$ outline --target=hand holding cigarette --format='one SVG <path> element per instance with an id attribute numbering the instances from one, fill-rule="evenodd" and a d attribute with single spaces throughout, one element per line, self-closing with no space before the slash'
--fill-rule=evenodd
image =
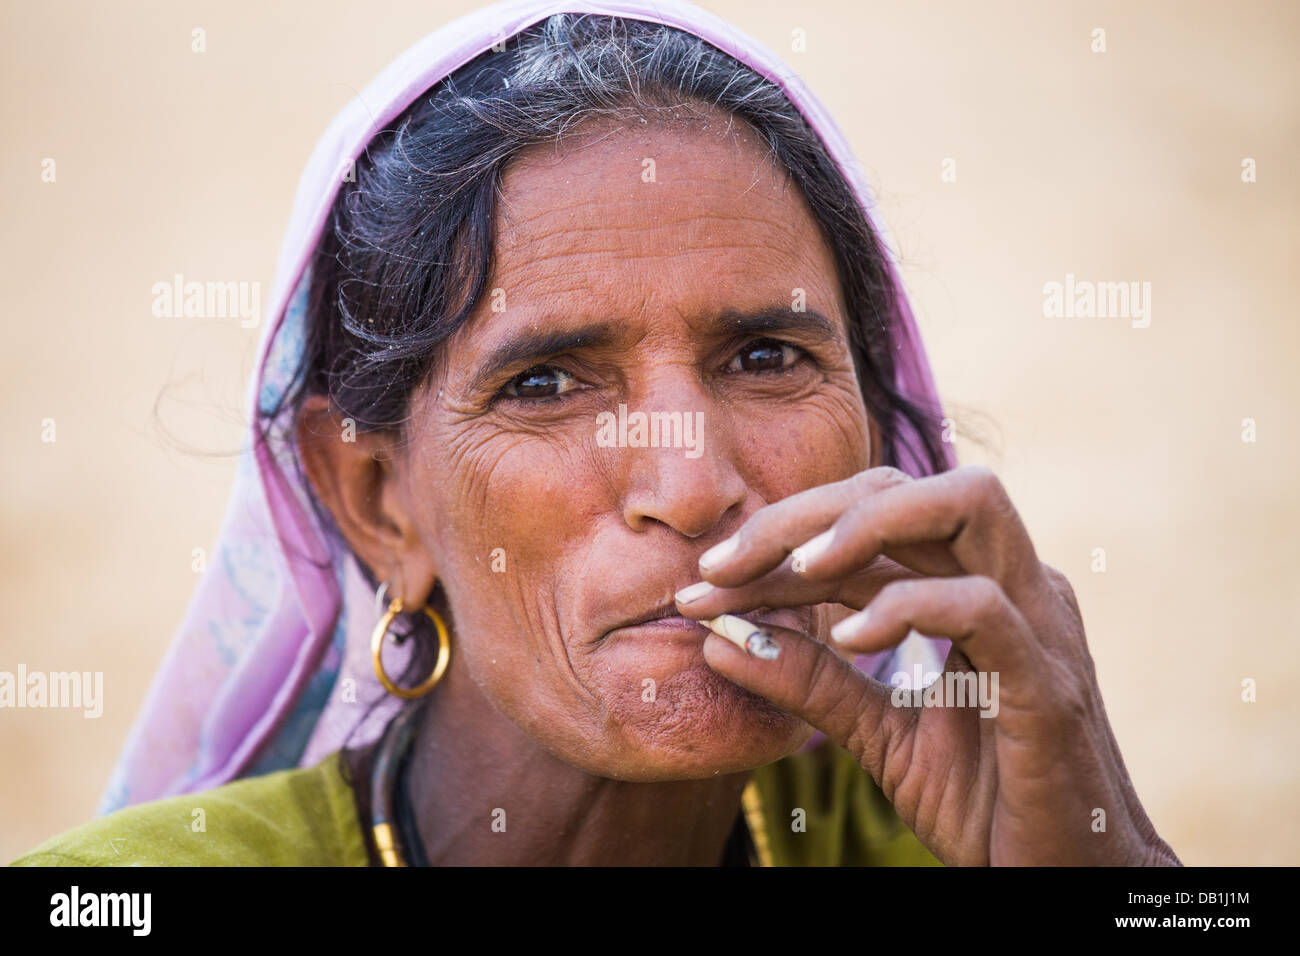
<path id="1" fill-rule="evenodd" d="M 1077 603 L 1065 576 L 1038 561 L 1030 538 L 999 480 L 988 469 L 967 467 L 918 480 L 892 468 L 872 468 L 843 481 L 808 489 L 758 510 L 730 537 L 700 558 L 702 582 L 678 592 L 678 608 L 747 653 L 706 638 L 705 659 L 716 671 L 803 719 L 854 754 L 927 848 L 948 864 L 1072 864 L 1181 865 L 1143 811 L 1106 718 Z M 966 706 L 922 704 L 856 669 L 827 644 L 828 637 L 849 654 L 881 651 L 900 644 L 914 629 L 953 642 L 941 680 L 992 674 L 1000 676 L 1000 699 L 990 713 Z M 731 614 L 751 607 L 804 608 L 839 604 L 856 611 L 825 634 L 750 623 Z M 1105 809 L 1108 825 L 1100 832 L 1090 825 L 1097 807 Z"/>

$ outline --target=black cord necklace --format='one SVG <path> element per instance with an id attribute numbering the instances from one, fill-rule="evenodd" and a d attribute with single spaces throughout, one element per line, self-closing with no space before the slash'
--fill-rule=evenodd
<path id="1" fill-rule="evenodd" d="M 419 838 L 407 790 L 407 758 L 424 700 L 406 707 L 388 724 L 377 746 L 371 775 L 372 815 L 372 834 L 382 862 L 387 867 L 427 866 L 423 843 Z"/>
<path id="2" fill-rule="evenodd" d="M 372 832 L 384 866 L 403 866 L 426 867 L 430 865 L 419 832 L 409 790 L 409 760 L 410 746 L 423 704 L 422 700 L 403 709 L 388 725 L 377 748 L 372 774 Z M 747 867 L 760 858 L 742 809 L 726 841 L 720 865 L 726 867 Z"/>

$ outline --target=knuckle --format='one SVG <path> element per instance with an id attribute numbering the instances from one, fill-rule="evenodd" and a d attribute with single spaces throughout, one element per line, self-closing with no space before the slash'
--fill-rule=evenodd
<path id="1" fill-rule="evenodd" d="M 1070 605 L 1077 608 L 1077 600 L 1072 584 L 1064 573 L 1049 565 L 1043 564 L 1043 568 L 1051 587 Z"/>
<path id="2" fill-rule="evenodd" d="M 1076 726 L 1088 720 L 1090 709 L 1089 697 L 1073 682 L 1053 692 L 1051 700 L 1050 709 L 1052 717 L 1061 725 L 1067 727 Z"/>
<path id="3" fill-rule="evenodd" d="M 912 480 L 911 476 L 892 466 L 880 466 L 859 471 L 848 479 L 856 489 L 866 493 L 876 491 Z"/>
<path id="4" fill-rule="evenodd" d="M 981 500 L 990 505 L 1004 510 L 1010 508 L 1010 498 L 1002 482 L 993 470 L 985 466 L 973 466 L 975 471 L 970 480 L 977 494 Z"/>
<path id="5" fill-rule="evenodd" d="M 889 748 L 889 728 L 875 725 L 867 719 L 864 711 L 860 710 L 853 717 L 845 744 L 847 750 L 864 769 L 882 766 Z"/>
<path id="6" fill-rule="evenodd" d="M 965 494 L 981 504 L 989 506 L 1006 506 L 1010 504 L 1010 499 L 1000 479 L 992 469 L 984 465 L 965 465 L 946 473 L 951 481 Z"/>
<path id="7" fill-rule="evenodd" d="M 1038 675 L 1035 681 L 1037 709 L 1042 716 L 1058 733 L 1067 734 L 1091 721 L 1094 713 L 1093 698 L 1087 676 L 1081 674 L 1075 663 L 1050 654 L 1044 656 L 1033 670 Z"/>
<path id="8" fill-rule="evenodd" d="M 874 474 L 875 469 L 865 469 L 855 473 L 848 479 L 848 483 L 855 489 L 868 490 L 874 485 Z"/>
<path id="9" fill-rule="evenodd" d="M 982 619 L 1000 615 L 1006 603 L 1006 597 L 1000 584 L 992 578 L 984 575 L 974 575 L 969 578 L 968 588 L 970 592 L 971 603 Z"/>
<path id="10" fill-rule="evenodd" d="M 880 507 L 879 500 L 873 496 L 866 496 L 856 500 L 846 508 L 835 522 L 835 526 L 852 529 L 862 527 L 872 520 L 872 517 Z"/>
<path id="11" fill-rule="evenodd" d="M 901 484 L 910 482 L 914 480 L 911 475 L 894 466 L 880 466 L 873 470 L 882 482 L 889 484 Z"/>
<path id="12" fill-rule="evenodd" d="M 1079 598 L 1075 596 L 1074 585 L 1070 583 L 1070 579 L 1049 564 L 1039 564 L 1047 585 L 1048 595 L 1058 598 L 1070 619 L 1077 623 L 1082 619 L 1082 614 L 1079 609 Z"/>
<path id="13" fill-rule="evenodd" d="M 808 664 L 803 686 L 807 688 L 806 708 L 819 723 L 825 723 L 837 717 L 842 717 L 849 704 L 849 689 L 842 680 L 842 673 L 835 667 L 840 659 L 817 653 Z"/>
<path id="14" fill-rule="evenodd" d="M 1000 585 L 992 578 L 982 575 L 972 575 L 965 582 L 964 612 L 961 619 L 959 629 L 963 634 L 970 635 L 983 628 L 999 624 L 1006 616 L 1007 599 Z"/>
<path id="15" fill-rule="evenodd" d="M 969 464 L 959 466 L 944 474 L 949 480 L 971 486 L 975 486 L 994 477 L 994 473 L 990 467 L 980 464 Z"/>

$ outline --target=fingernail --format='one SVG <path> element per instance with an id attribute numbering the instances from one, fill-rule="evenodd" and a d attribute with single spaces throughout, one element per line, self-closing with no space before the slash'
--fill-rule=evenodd
<path id="1" fill-rule="evenodd" d="M 756 630 L 748 638 L 746 642 L 746 649 L 751 655 L 762 659 L 769 660 L 777 658 L 780 652 L 780 647 L 766 631 Z"/>
<path id="2" fill-rule="evenodd" d="M 832 627 L 831 634 L 833 639 L 838 642 L 845 642 L 855 638 L 865 631 L 869 618 L 868 610 L 864 609 L 842 620 Z"/>
<path id="3" fill-rule="evenodd" d="M 701 570 L 706 572 L 715 567 L 724 563 L 737 551 L 739 543 L 737 538 L 733 536 L 710 549 L 703 554 L 699 560 L 699 566 Z"/>
<path id="4" fill-rule="evenodd" d="M 682 589 L 675 594 L 675 600 L 680 604 L 688 604 L 708 594 L 713 590 L 713 586 L 707 582 L 699 582 Z"/>
<path id="5" fill-rule="evenodd" d="M 828 549 L 835 530 L 832 528 L 816 536 L 792 551 L 792 569 L 797 572 L 804 572 L 808 565 L 817 561 Z"/>
<path id="6" fill-rule="evenodd" d="M 769 632 L 738 616 L 725 614 L 704 622 L 714 633 L 725 638 L 751 655 L 763 659 L 774 659 L 779 656 L 780 648 Z"/>

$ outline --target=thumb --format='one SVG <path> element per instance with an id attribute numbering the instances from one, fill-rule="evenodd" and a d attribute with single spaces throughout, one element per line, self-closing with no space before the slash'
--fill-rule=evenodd
<path id="1" fill-rule="evenodd" d="M 895 706 L 891 699 L 891 688 L 856 669 L 821 641 L 794 630 L 766 624 L 754 624 L 726 615 L 727 622 L 740 622 L 740 630 L 763 630 L 777 649 L 776 657 L 755 656 L 742 649 L 746 636 L 733 626 L 731 639 L 711 630 L 702 648 L 708 665 L 733 682 L 765 698 L 805 721 L 850 752 L 879 785 L 882 778 L 886 755 L 891 752 L 890 740 L 907 731 L 912 722 L 911 708 Z"/>

